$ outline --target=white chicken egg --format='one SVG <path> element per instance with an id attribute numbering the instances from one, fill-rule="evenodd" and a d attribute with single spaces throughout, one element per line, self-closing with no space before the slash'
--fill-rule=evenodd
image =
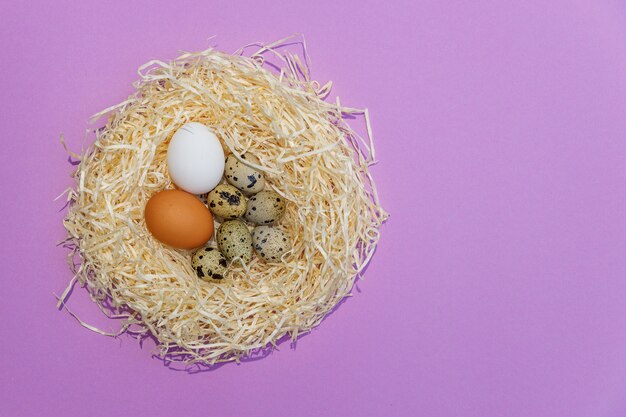
<path id="1" fill-rule="evenodd" d="M 209 192 L 220 182 L 223 175 L 225 162 L 223 149 L 215 134 L 204 125 L 196 122 L 190 122 L 178 129 L 172 138 L 167 151 L 167 160 L 169 173 L 174 183 L 180 188 L 192 194 L 203 194 Z"/>

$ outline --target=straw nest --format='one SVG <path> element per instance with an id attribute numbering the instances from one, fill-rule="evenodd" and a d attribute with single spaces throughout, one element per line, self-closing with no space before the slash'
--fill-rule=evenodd
<path id="1" fill-rule="evenodd" d="M 75 276 L 58 303 L 62 306 L 74 282 L 79 282 L 107 316 L 125 319 L 120 333 L 106 333 L 81 321 L 87 328 L 112 336 L 125 332 L 155 336 L 161 358 L 189 363 L 213 364 L 270 351 L 287 334 L 294 340 L 317 325 L 348 293 L 372 255 L 379 237 L 379 227 L 387 216 L 379 203 L 369 168 L 375 159 L 367 112 L 324 101 L 330 90 L 330 83 L 323 86 L 309 79 L 308 59 L 286 52 L 284 40 L 270 45 L 254 44 L 259 50 L 247 56 L 250 45 L 231 55 L 211 49 L 197 53 L 186 53 L 171 62 L 152 61 L 139 68 L 135 93 L 125 101 L 94 116 L 95 121 L 106 116 L 106 125 L 96 131 L 96 142 L 82 154 L 73 176 L 77 185 L 68 191 L 69 208 L 63 223 L 69 235 L 63 244 L 70 248 L 69 263 Z M 168 143 L 176 129 L 190 121 L 206 124 L 218 135 L 227 154 L 249 152 L 258 157 L 267 182 L 266 189 L 273 189 L 287 200 L 287 211 L 280 223 L 291 237 L 293 248 L 279 264 L 266 264 L 256 256 L 248 265 L 232 265 L 223 283 L 207 283 L 197 278 L 190 265 L 191 252 L 169 248 L 155 240 L 146 229 L 143 213 L 147 200 L 156 192 L 173 187 L 165 165 Z M 364 114 L 369 134 L 363 139 L 344 123 L 346 115 Z"/>

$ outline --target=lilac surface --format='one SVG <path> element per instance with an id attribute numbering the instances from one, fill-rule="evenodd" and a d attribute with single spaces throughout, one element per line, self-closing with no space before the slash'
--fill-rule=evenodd
<path id="1" fill-rule="evenodd" d="M 626 151 L 626 7 L 622 1 L 480 1 L 336 2 L 181 1 L 173 2 L 3 2 L 0 6 L 1 86 L 0 119 L 3 134 L 0 169 L 2 262 L 0 416 L 379 416 L 626 416 Z M 63 132 L 71 149 L 81 149 L 88 116 L 128 96 L 137 66 L 152 58 L 173 58 L 179 49 L 199 50 L 213 43 L 227 52 L 255 40 L 272 41 L 295 32 L 305 33 L 313 61 L 313 77 L 323 82 L 332 78 L 343 104 L 370 107 L 380 163 L 374 171 L 383 204 L 391 213 L 375 257 L 358 292 L 293 349 L 286 345 L 266 359 L 192 375 L 171 370 L 150 356 L 152 345 L 139 346 L 132 338 L 108 339 L 83 329 L 66 313 L 56 311 L 53 293 L 60 293 L 71 276 L 65 264 L 65 251 L 53 245 L 63 237 L 61 203 L 51 200 L 72 182 L 58 134 Z M 116 329 L 78 289 L 69 303 L 85 320 L 107 329 Z"/>

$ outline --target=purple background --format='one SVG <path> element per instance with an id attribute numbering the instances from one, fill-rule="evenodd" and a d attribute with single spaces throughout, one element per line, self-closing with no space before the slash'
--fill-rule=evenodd
<path id="1" fill-rule="evenodd" d="M 626 407 L 626 4 L 621 1 L 414 1 L 399 2 L 277 1 L 159 1 L 155 2 L 3 2 L 0 6 L 0 119 L 2 138 L 0 156 L 0 234 L 2 241 L 0 415 L 5 416 L 371 416 L 625 416 Z M 66 313 L 56 311 L 53 293 L 61 293 L 71 276 L 65 264 L 66 251 L 53 245 L 63 237 L 61 203 L 52 199 L 71 184 L 66 156 L 57 136 L 63 132 L 71 149 L 81 149 L 88 116 L 127 97 L 138 66 L 152 58 L 173 58 L 179 49 L 199 50 L 213 43 L 227 52 L 252 41 L 272 41 L 296 32 L 305 33 L 312 58 L 314 79 L 335 81 L 335 92 L 349 105 L 370 107 L 380 163 L 374 171 L 383 204 L 393 215 L 383 229 L 381 243 L 359 291 L 292 350 L 287 344 L 266 359 L 192 375 L 169 369 L 129 337 L 109 339 L 84 330 Z M 105 320 L 81 290 L 76 290 L 69 304 L 87 321 L 113 331 L 117 323 Z"/>

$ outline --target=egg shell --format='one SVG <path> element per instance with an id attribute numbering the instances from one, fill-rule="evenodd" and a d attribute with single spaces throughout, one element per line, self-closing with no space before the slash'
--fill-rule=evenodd
<path id="1" fill-rule="evenodd" d="M 224 278 L 228 268 L 228 264 L 227 260 L 221 252 L 217 248 L 210 246 L 206 246 L 197 250 L 192 257 L 192 266 L 198 277 L 203 280 L 209 282 L 216 280 L 221 280 Z"/>
<path id="2" fill-rule="evenodd" d="M 207 201 L 209 208 L 213 214 L 224 219 L 235 219 L 244 215 L 247 205 L 247 199 L 240 190 L 229 184 L 219 184 L 207 195 Z"/>
<path id="3" fill-rule="evenodd" d="M 265 184 L 265 180 L 263 174 L 255 169 L 238 160 L 235 155 L 230 154 L 225 163 L 224 176 L 229 183 L 242 191 L 245 195 L 251 195 L 263 190 Z M 259 166 L 261 162 L 253 155 L 249 153 L 241 154 L 241 158 Z"/>
<path id="4" fill-rule="evenodd" d="M 181 189 L 194 194 L 201 194 L 209 192 L 220 182 L 224 171 L 224 154 L 223 149 L 216 135 L 201 123 L 193 122 L 184 125 L 175 132 L 168 147 L 167 156 L 168 171 L 173 182 Z"/>
<path id="5" fill-rule="evenodd" d="M 216 240 L 220 250 L 229 261 L 239 257 L 248 263 L 251 260 L 253 251 L 251 234 L 246 224 L 239 220 L 230 220 L 222 223 L 217 232 Z"/>
<path id="6" fill-rule="evenodd" d="M 267 225 L 276 222 L 283 216 L 285 209 L 285 199 L 275 192 L 270 190 L 264 190 L 251 197 L 248 201 L 246 213 L 246 219 L 251 222 L 260 225 Z"/>
<path id="7" fill-rule="evenodd" d="M 151 197 L 146 205 L 144 213 L 147 228 L 156 239 L 167 245 L 181 249 L 193 249 L 203 245 L 211 238 L 214 228 L 213 216 L 205 205 L 193 195 L 180 190 L 166 190 L 157 193 Z"/>
<path id="8" fill-rule="evenodd" d="M 280 262 L 283 254 L 291 250 L 291 243 L 286 234 L 281 230 L 275 227 L 267 226 L 257 226 L 253 231 L 252 235 L 254 248 L 258 255 L 264 260 L 269 263 Z"/>

